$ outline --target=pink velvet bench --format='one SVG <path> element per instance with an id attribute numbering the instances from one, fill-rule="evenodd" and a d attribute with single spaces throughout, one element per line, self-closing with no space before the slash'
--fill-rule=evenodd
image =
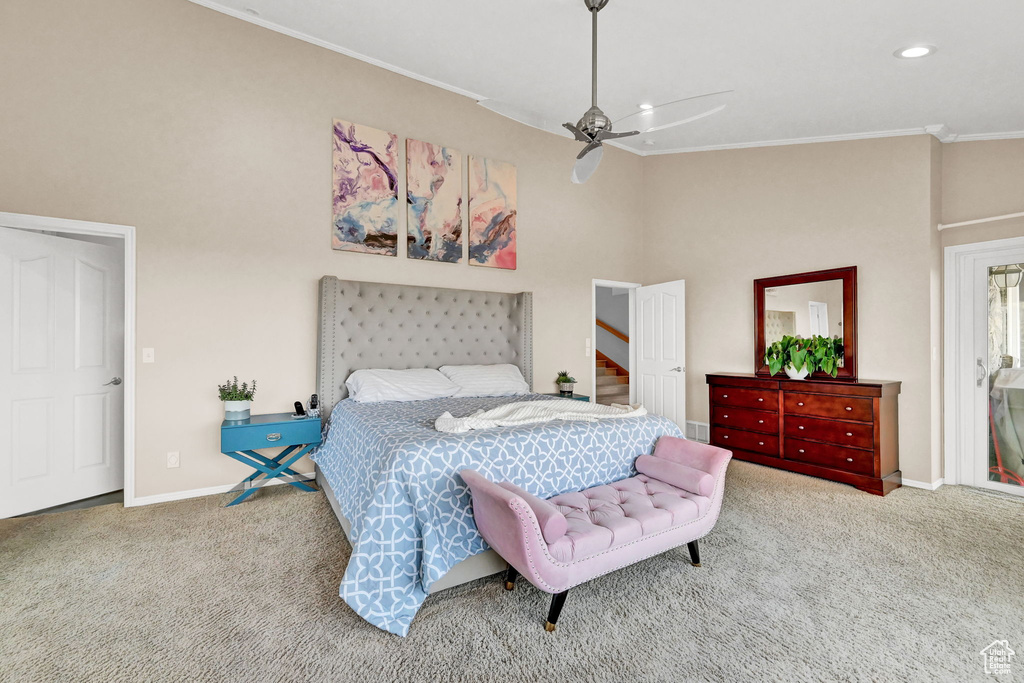
<path id="1" fill-rule="evenodd" d="M 717 521 L 722 503 L 726 469 L 732 455 L 731 451 L 674 437 L 660 437 L 653 455 L 641 455 L 636 461 L 637 476 L 620 481 L 542 500 L 508 482 L 492 483 L 473 470 L 462 470 L 461 476 L 471 490 L 475 520 L 482 537 L 508 564 L 504 588 L 511 591 L 520 573 L 537 588 L 553 595 L 545 629 L 553 632 L 569 589 L 592 579 L 687 543 L 693 566 L 701 566 L 697 540 L 707 534 Z"/>

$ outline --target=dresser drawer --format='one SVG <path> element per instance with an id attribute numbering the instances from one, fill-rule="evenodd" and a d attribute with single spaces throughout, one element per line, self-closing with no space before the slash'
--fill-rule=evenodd
<path id="1" fill-rule="evenodd" d="M 750 451 L 772 456 L 778 456 L 779 450 L 778 436 L 737 430 L 715 426 L 712 429 L 712 443 L 728 449 L 737 449 Z"/>
<path id="2" fill-rule="evenodd" d="M 784 392 L 784 410 L 785 414 L 804 415 L 870 422 L 873 418 L 872 398 L 865 398 Z"/>
<path id="3" fill-rule="evenodd" d="M 301 444 L 318 444 L 321 440 L 321 423 L 319 419 L 305 419 L 292 422 L 281 422 L 265 424 L 246 424 L 222 428 L 221 445 L 222 452 L 230 452 L 287 446 Z"/>
<path id="4" fill-rule="evenodd" d="M 718 405 L 713 408 L 713 424 L 722 426 L 773 434 L 778 434 L 778 414 L 774 412 L 768 412 Z"/>
<path id="5" fill-rule="evenodd" d="M 786 437 L 791 437 L 824 441 L 838 445 L 870 449 L 874 447 L 874 423 L 853 423 L 794 415 L 786 415 L 784 423 L 784 432 Z"/>
<path id="6" fill-rule="evenodd" d="M 778 406 L 778 392 L 774 390 L 748 389 L 740 388 L 715 386 L 712 393 L 714 404 L 724 406 L 737 406 L 777 412 Z"/>
<path id="7" fill-rule="evenodd" d="M 840 469 L 858 473 L 871 475 L 874 471 L 874 452 L 815 442 L 801 440 L 786 437 L 784 441 L 784 459 L 798 461 L 836 469 Z"/>

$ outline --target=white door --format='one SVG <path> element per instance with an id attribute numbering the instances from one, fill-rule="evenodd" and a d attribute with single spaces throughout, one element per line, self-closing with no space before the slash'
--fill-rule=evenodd
<path id="1" fill-rule="evenodd" d="M 9 517 L 114 491 L 123 488 L 123 386 L 124 287 L 122 256 L 118 248 L 71 239 L 0 227 L 0 517 Z"/>
<path id="2" fill-rule="evenodd" d="M 676 423 L 685 433 L 686 425 L 685 400 L 686 392 L 685 345 L 685 282 L 683 280 L 636 288 L 636 327 L 638 340 L 636 371 L 638 400 L 652 413 L 666 417 Z"/>
<path id="3" fill-rule="evenodd" d="M 811 301 L 808 303 L 809 309 L 810 335 L 814 336 L 821 336 L 830 337 L 828 320 L 827 303 Z"/>

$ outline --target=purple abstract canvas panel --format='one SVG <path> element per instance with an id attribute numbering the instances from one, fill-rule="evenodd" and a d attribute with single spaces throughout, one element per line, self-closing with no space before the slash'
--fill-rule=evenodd
<path id="1" fill-rule="evenodd" d="M 517 199 L 516 166 L 504 162 L 471 156 L 469 164 L 470 264 L 507 269 L 516 269 L 516 231 Z"/>
<path id="2" fill-rule="evenodd" d="M 333 120 L 333 224 L 332 245 L 335 250 L 351 251 L 396 256 L 400 213 L 398 190 L 398 139 L 394 134 L 341 120 Z"/>
<path id="3" fill-rule="evenodd" d="M 408 223 L 408 257 L 413 258 L 455 263 L 461 261 L 463 252 L 462 189 L 462 156 L 457 150 L 411 139 L 406 139 Z"/>

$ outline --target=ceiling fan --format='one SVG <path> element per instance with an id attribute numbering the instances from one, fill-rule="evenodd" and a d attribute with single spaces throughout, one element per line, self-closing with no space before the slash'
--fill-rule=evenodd
<path id="1" fill-rule="evenodd" d="M 579 141 L 586 145 L 577 157 L 571 176 L 572 182 L 579 184 L 587 181 L 596 170 L 603 156 L 603 142 L 648 133 L 652 133 L 698 120 L 723 110 L 727 105 L 721 101 L 733 90 L 725 90 L 684 98 L 656 106 L 642 106 L 638 111 L 613 121 L 601 110 L 597 103 L 598 76 L 597 69 L 597 31 L 598 13 L 608 4 L 609 0 L 583 0 L 592 18 L 592 105 L 576 123 L 564 123 L 561 127 L 566 129 Z M 492 100 L 483 100 L 478 103 L 491 110 L 528 125 L 558 133 L 557 128 L 541 116 L 510 105 Z M 624 128 L 628 132 L 614 132 L 614 127 Z"/>

